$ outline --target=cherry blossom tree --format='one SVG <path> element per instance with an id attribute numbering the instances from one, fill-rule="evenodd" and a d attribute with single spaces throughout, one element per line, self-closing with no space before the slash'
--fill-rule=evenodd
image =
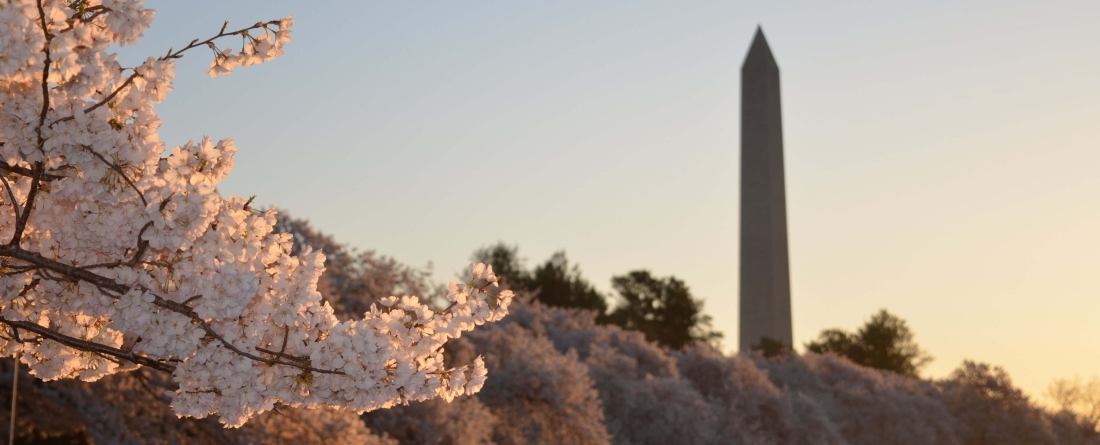
<path id="1" fill-rule="evenodd" d="M 447 309 L 434 310 L 415 296 L 383 298 L 359 319 L 340 321 L 315 289 L 326 257 L 310 249 L 292 257 L 290 234 L 272 234 L 277 212 L 254 210 L 251 199 L 220 196 L 215 186 L 231 172 L 236 147 L 231 140 L 190 142 L 167 151 L 157 132 L 160 122 L 154 108 L 172 88 L 175 61 L 201 47 L 214 52 L 208 75 L 217 76 L 280 56 L 291 37 L 292 18 L 261 22 L 236 30 L 225 24 L 209 38 L 197 39 L 129 69 L 121 66 L 112 46 L 133 44 L 154 19 L 138 0 L 33 0 L 0 4 L 0 217 L 0 354 L 17 357 L 41 380 L 76 378 L 88 381 L 143 366 L 171 374 L 177 386 L 170 400 L 176 415 L 202 418 L 215 413 L 226 426 L 237 426 L 279 404 L 308 407 L 337 407 L 359 412 L 438 397 L 448 399 L 480 390 L 487 374 L 480 357 L 457 369 L 443 366 L 443 343 L 481 324 L 503 318 L 513 294 L 499 287 L 491 266 L 471 265 L 472 284 L 450 283 Z"/>
<path id="2" fill-rule="evenodd" d="M 1056 379 L 1049 385 L 1045 395 L 1055 402 L 1057 407 L 1064 411 L 1080 417 L 1083 422 L 1100 427 L 1100 376 L 1094 376 L 1086 382 L 1078 376 L 1073 379 Z"/>
<path id="3" fill-rule="evenodd" d="M 431 265 L 425 268 L 418 268 L 403 264 L 391 257 L 369 250 L 362 251 L 344 243 L 337 242 L 331 235 L 325 234 L 312 227 L 307 220 L 293 218 L 286 212 L 279 211 L 273 232 L 290 234 L 292 241 L 291 255 L 298 255 L 308 248 L 325 254 L 325 271 L 318 280 L 318 290 L 326 301 L 330 303 L 339 319 L 354 318 L 369 310 L 371 304 L 380 303 L 382 299 L 392 295 L 418 295 L 434 303 L 440 302 L 447 294 L 446 287 L 435 284 L 431 279 Z M 503 285 L 506 278 L 501 276 L 500 269 L 493 263 L 493 269 Z"/>
<path id="4" fill-rule="evenodd" d="M 1022 438 L 1029 428 L 1045 429 L 1049 444 L 1098 444 L 1100 437 L 1092 426 L 1066 412 L 1052 415 L 1039 409 L 1004 410 L 1014 404 L 973 403 L 1005 391 L 973 387 L 983 379 L 920 380 L 862 366 L 835 354 L 789 354 L 768 359 L 756 354 L 726 355 L 703 343 L 675 351 L 646 340 L 642 333 L 596 323 L 595 311 L 547 306 L 522 290 L 509 308 L 509 317 L 445 344 L 444 358 L 451 363 L 465 363 L 482 354 L 492 375 L 478 395 L 448 402 L 438 398 L 363 414 L 374 440 L 391 439 L 402 445 L 543 443 L 682 444 L 798 444 L 815 445 L 983 443 L 976 429 L 1007 430 L 1024 425 Z M 426 271 L 397 263 L 395 267 L 329 267 L 324 273 L 335 285 L 323 289 L 323 296 L 336 307 L 348 307 L 408 288 L 431 288 Z M 203 421 L 172 422 L 173 427 L 189 423 L 188 436 L 198 430 L 225 443 L 254 443 L 228 437 L 226 432 L 239 432 L 250 438 L 317 437 L 331 441 L 324 433 L 347 423 L 346 412 L 300 413 L 281 408 L 282 413 L 266 413 L 240 429 L 203 428 Z M 354 257 L 350 248 L 300 221 L 280 216 L 280 229 L 294 234 L 297 250 L 324 250 L 329 258 Z M 145 418 L 129 413 L 133 406 L 118 404 L 127 431 L 153 429 Z M 91 385 L 97 386 L 136 374 L 113 376 Z M 136 388 L 123 397 L 132 401 L 143 393 Z M 278 423 L 277 431 L 257 430 Z M 90 431 L 123 430 L 90 427 Z M 96 392 L 115 394 L 114 387 Z M 85 410 L 98 414 L 110 409 Z M 142 405 L 155 410 L 155 402 Z M 4 380 L 0 373 L 0 395 Z"/>
<path id="5" fill-rule="evenodd" d="M 1006 371 L 1000 367 L 967 360 L 946 379 L 940 382 L 942 397 L 959 422 L 958 435 L 963 445 L 996 443 L 1009 445 L 1016 444 L 1054 444 L 1063 442 L 1056 437 L 1048 415 L 1031 401 L 1023 391 L 1015 386 Z"/>

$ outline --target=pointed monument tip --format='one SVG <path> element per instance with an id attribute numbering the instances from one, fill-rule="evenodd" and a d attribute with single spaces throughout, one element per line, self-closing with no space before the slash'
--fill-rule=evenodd
<path id="1" fill-rule="evenodd" d="M 755 47 L 758 43 L 762 43 L 765 47 L 769 47 L 768 46 L 766 39 L 762 30 L 762 26 L 758 24 L 753 40 L 752 46 Z"/>
<path id="2" fill-rule="evenodd" d="M 757 29 L 742 67 L 759 61 L 764 62 L 770 65 L 777 65 L 762 30 L 762 26 L 758 24 Z"/>

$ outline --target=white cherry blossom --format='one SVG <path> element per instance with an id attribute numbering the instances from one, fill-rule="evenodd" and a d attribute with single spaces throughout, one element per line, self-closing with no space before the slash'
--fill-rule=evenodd
<path id="1" fill-rule="evenodd" d="M 278 57 L 291 38 L 291 17 L 234 30 L 225 25 L 211 39 L 197 40 L 131 68 L 120 67 L 112 46 L 134 44 L 155 17 L 137 0 L 34 0 L 0 5 L 0 244 L 0 352 L 18 357 L 41 379 L 79 378 L 90 381 L 142 365 L 171 373 L 178 386 L 171 403 L 177 415 L 199 417 L 217 414 L 225 425 L 238 426 L 279 403 L 307 407 L 331 406 L 359 412 L 438 397 L 448 400 L 480 390 L 487 374 L 480 357 L 465 367 L 449 369 L 443 365 L 442 344 L 477 326 L 504 318 L 513 294 L 500 288 L 490 266 L 471 265 L 473 284 L 450 283 L 450 307 L 437 312 L 415 296 L 392 297 L 354 320 L 340 322 L 315 288 L 325 264 L 323 253 L 307 251 L 292 257 L 290 234 L 272 234 L 276 212 L 254 210 L 249 199 L 221 196 L 215 187 L 231 172 L 236 148 L 232 141 L 205 138 L 166 150 L 157 133 L 161 123 L 153 107 L 171 91 L 176 59 L 203 46 L 215 51 L 209 73 L 213 77 Z M 239 52 L 226 44 L 235 37 L 243 42 Z"/>

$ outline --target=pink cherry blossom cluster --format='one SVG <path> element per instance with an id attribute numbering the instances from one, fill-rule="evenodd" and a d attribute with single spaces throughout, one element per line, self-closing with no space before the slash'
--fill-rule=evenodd
<path id="1" fill-rule="evenodd" d="M 290 40 L 293 21 L 290 16 L 276 23 L 277 30 L 273 31 L 267 26 L 262 27 L 264 33 L 255 38 L 247 32 L 241 33 L 244 41 L 241 51 L 235 52 L 230 46 L 219 51 L 213 44 L 209 45 L 215 50 L 215 57 L 207 73 L 213 77 L 231 73 L 233 69 L 239 66 L 249 66 L 267 61 L 283 54 L 282 46 Z"/>
<path id="2" fill-rule="evenodd" d="M 218 414 L 222 423 L 235 427 L 278 403 L 307 407 L 334 406 L 359 412 L 437 397 L 448 399 L 480 390 L 487 374 L 480 357 L 465 367 L 446 368 L 441 345 L 478 325 L 504 318 L 513 293 L 501 289 L 490 266 L 471 264 L 472 284 L 450 284 L 450 307 L 436 311 L 416 297 L 391 297 L 356 320 L 340 322 L 315 288 L 325 264 L 323 253 L 307 251 L 292 257 L 290 234 L 272 234 L 276 212 L 254 210 L 247 199 L 220 196 L 215 187 L 231 171 L 236 148 L 231 140 L 191 142 L 167 151 L 157 133 L 160 121 L 153 108 L 171 90 L 175 61 L 192 48 L 207 46 L 216 52 L 209 75 L 216 76 L 279 56 L 291 35 L 292 18 L 265 22 L 199 40 L 133 68 L 122 68 L 110 47 L 135 43 L 155 16 L 137 0 L 33 0 L 0 5 L 0 244 L 0 354 L 20 357 L 40 379 L 80 378 L 88 381 L 143 365 L 171 373 L 180 387 L 171 396 L 176 414 L 197 417 Z M 219 49 L 214 42 L 233 35 L 245 40 L 243 50 Z"/>

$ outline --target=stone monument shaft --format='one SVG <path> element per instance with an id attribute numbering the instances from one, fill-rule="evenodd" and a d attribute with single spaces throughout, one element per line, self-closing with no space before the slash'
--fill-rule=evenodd
<path id="1" fill-rule="evenodd" d="M 793 341 L 791 315 L 782 125 L 781 118 L 779 70 L 761 29 L 758 29 L 742 67 L 741 114 L 741 188 L 740 211 L 740 320 L 739 351 L 747 351 L 765 336 L 791 346 Z"/>

